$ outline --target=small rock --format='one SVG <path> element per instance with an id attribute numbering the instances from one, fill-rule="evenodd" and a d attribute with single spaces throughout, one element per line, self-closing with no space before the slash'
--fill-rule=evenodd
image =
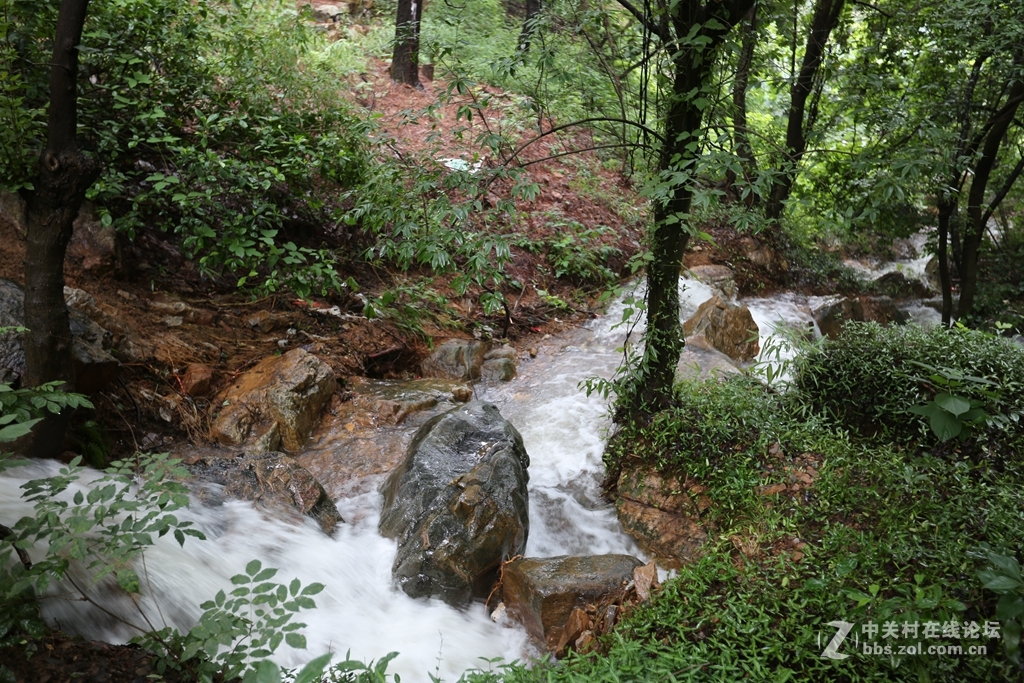
<path id="1" fill-rule="evenodd" d="M 210 391 L 214 373 L 213 368 L 203 364 L 194 363 L 189 365 L 186 370 L 182 382 L 182 387 L 185 394 L 195 397 L 199 397 L 207 395 Z"/>
<path id="2" fill-rule="evenodd" d="M 530 357 L 532 358 L 536 358 L 538 354 L 538 350 L 535 348 L 531 347 L 528 352 Z"/>
<path id="3" fill-rule="evenodd" d="M 464 403 L 473 399 L 473 391 L 471 387 L 462 385 L 464 386 L 457 386 L 452 389 L 452 396 L 455 401 Z"/>
<path id="4" fill-rule="evenodd" d="M 516 368 L 513 361 L 505 357 L 501 357 L 484 361 L 481 368 L 481 375 L 484 380 L 492 382 L 504 382 L 509 381 L 516 376 Z"/>
<path id="5" fill-rule="evenodd" d="M 510 615 L 523 624 L 532 638 L 552 651 L 579 638 L 583 631 L 590 628 L 589 618 L 584 609 L 588 605 L 603 605 L 617 602 L 622 596 L 635 568 L 643 565 L 640 561 L 628 555 L 600 555 L 580 557 L 566 556 L 546 558 L 519 558 L 504 565 L 502 576 L 502 598 Z M 576 620 L 570 623 L 572 614 L 576 614 Z"/>
<path id="6" fill-rule="evenodd" d="M 67 257 L 79 261 L 83 270 L 87 271 L 113 268 L 116 262 L 117 243 L 115 230 L 112 224 L 105 225 L 96 216 L 92 204 L 87 201 L 82 206 L 73 224 L 73 233 L 67 248 Z"/>
<path id="7" fill-rule="evenodd" d="M 181 316 L 168 316 L 163 318 L 161 322 L 165 325 L 169 327 L 177 327 L 182 325 L 184 321 Z"/>
<path id="8" fill-rule="evenodd" d="M 483 342 L 460 339 L 451 339 L 439 346 L 421 365 L 421 369 L 423 377 L 434 377 L 466 381 L 480 378 L 485 355 L 489 345 Z"/>

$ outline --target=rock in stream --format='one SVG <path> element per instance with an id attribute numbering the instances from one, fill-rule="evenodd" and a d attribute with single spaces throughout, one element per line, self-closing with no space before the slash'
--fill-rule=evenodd
<path id="1" fill-rule="evenodd" d="M 486 597 L 502 561 L 524 552 L 528 533 L 528 503 L 527 488 L 529 459 L 519 433 L 512 424 L 502 418 L 494 404 L 472 402 L 431 419 L 417 432 L 402 464 L 389 476 L 382 488 L 384 499 L 379 529 L 383 536 L 398 539 L 398 551 L 391 573 L 400 587 L 412 597 L 436 596 L 453 605 L 465 605 L 473 596 Z"/>

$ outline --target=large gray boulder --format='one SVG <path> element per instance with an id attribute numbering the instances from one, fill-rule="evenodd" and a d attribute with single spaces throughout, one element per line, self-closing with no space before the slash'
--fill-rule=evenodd
<path id="1" fill-rule="evenodd" d="M 495 405 L 474 401 L 431 419 L 417 433 L 402 464 L 389 477 L 382 489 L 384 500 L 379 530 L 384 536 L 398 540 L 398 552 L 391 572 L 399 586 L 412 597 L 436 596 L 453 605 L 465 604 L 474 596 L 487 596 L 501 562 L 525 551 L 528 531 L 528 501 L 527 490 L 529 458 L 517 429 L 502 417 Z"/>
<path id="2" fill-rule="evenodd" d="M 88 394 L 100 390 L 116 378 L 121 365 L 108 351 L 111 334 L 74 306 L 81 296 L 89 296 L 79 290 L 65 288 L 65 295 L 69 305 L 70 329 L 72 336 L 72 357 L 75 374 L 75 390 Z M 0 382 L 15 382 L 25 373 L 25 357 L 21 335 L 13 332 L 0 333 Z M 0 278 L 0 328 L 24 326 L 24 292 L 20 285 L 10 280 Z"/>

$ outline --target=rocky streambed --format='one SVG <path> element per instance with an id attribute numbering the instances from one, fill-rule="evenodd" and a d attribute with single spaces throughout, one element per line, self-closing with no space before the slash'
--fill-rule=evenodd
<path id="1" fill-rule="evenodd" d="M 621 326 L 623 302 L 589 324 L 528 350 L 468 341 L 443 343 L 423 365 L 424 379 L 404 381 L 352 379 L 340 390 L 332 369 L 301 347 L 267 359 L 241 375 L 213 401 L 221 407 L 210 429 L 220 447 L 178 449 L 194 473 L 198 504 L 187 514 L 211 540 L 186 544 L 184 551 L 160 542 L 148 555 L 150 589 L 142 605 L 180 628 L 187 628 L 204 602 L 254 557 L 281 570 L 279 576 L 326 584 L 315 611 L 304 616 L 310 653 L 345 650 L 364 661 L 400 651 L 390 668 L 409 680 L 424 680 L 428 671 L 452 680 L 483 657 L 519 658 L 544 651 L 583 648 L 613 625 L 623 600 L 643 599 L 657 579 L 649 556 L 668 566 L 698 556 L 705 532 L 698 522 L 703 501 L 699 482 L 662 482 L 652 473 L 628 473 L 617 506 L 601 497 L 602 456 L 609 426 L 605 401 L 580 389 L 586 377 L 611 377 L 622 359 L 622 347 L 637 340 L 642 329 Z M 736 372 L 756 357 L 778 325 L 786 322 L 817 336 L 852 318 L 907 320 L 920 302 L 778 295 L 770 298 L 737 300 L 726 268 L 713 267 L 681 280 L 682 317 L 688 342 L 680 373 Z M 47 617 L 75 631 L 116 642 L 134 636 L 103 615 L 65 601 L 47 601 Z M 38 463 L 0 479 L 0 508 L 8 518 L 27 511 L 17 486 L 56 470 L 53 463 Z M 282 663 L 293 666 L 311 655 L 283 650 Z M 811 463 L 799 473 L 813 480 Z"/>

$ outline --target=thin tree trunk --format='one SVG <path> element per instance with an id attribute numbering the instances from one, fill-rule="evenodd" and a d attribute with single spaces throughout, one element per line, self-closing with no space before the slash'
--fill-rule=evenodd
<path id="1" fill-rule="evenodd" d="M 942 298 L 942 324 L 946 327 L 951 326 L 952 314 L 952 293 L 948 254 L 948 238 L 951 219 L 956 207 L 956 201 L 952 198 L 940 198 L 938 206 L 938 245 L 936 258 L 938 262 L 940 287 Z"/>
<path id="2" fill-rule="evenodd" d="M 422 89 L 419 79 L 419 39 L 423 0 L 399 0 L 397 8 L 395 42 L 390 73 L 392 80 Z"/>
<path id="3" fill-rule="evenodd" d="M 629 418 L 641 420 L 671 405 L 675 372 L 684 344 L 679 317 L 678 278 L 683 256 L 689 237 L 688 225 L 694 183 L 686 179 L 672 183 L 668 196 L 655 204 L 651 240 L 652 260 L 647 269 L 647 323 L 644 354 L 639 373 L 621 404 Z M 691 44 L 678 49 L 673 56 L 674 82 L 664 120 L 665 142 L 659 154 L 659 171 L 665 174 L 692 174 L 699 155 L 704 113 L 698 95 L 706 85 L 712 71 L 717 50 L 728 32 L 749 10 L 755 0 L 737 0 L 704 4 L 696 0 L 675 5 L 671 23 L 675 36 L 688 36 L 695 27 L 710 40 L 699 46 Z M 707 24 L 713 19 L 712 24 L 723 28 L 708 29 Z"/>
<path id="4" fill-rule="evenodd" d="M 524 55 L 529 52 L 537 27 L 537 20 L 542 8 L 542 0 L 526 0 L 526 13 L 524 21 L 518 41 L 518 51 Z"/>
<path id="5" fill-rule="evenodd" d="M 790 196 L 800 162 L 806 150 L 807 124 L 805 120 L 805 112 L 808 98 L 812 92 L 815 79 L 823 60 L 825 49 L 832 31 L 838 25 L 846 0 L 817 0 L 800 70 L 792 86 L 785 147 L 780 172 L 770 191 L 766 206 L 766 217 L 773 228 L 777 230 L 786 202 Z"/>
<path id="6" fill-rule="evenodd" d="M 753 181 L 757 173 L 757 164 L 748 135 L 747 104 L 746 99 L 752 62 L 757 39 L 756 18 L 756 4 L 747 14 L 743 22 L 743 37 L 733 87 L 733 115 L 735 148 L 736 154 L 739 158 L 746 186 Z M 748 207 L 753 207 L 757 202 L 758 197 L 756 193 L 748 189 L 746 200 Z M 731 186 L 735 181 L 735 175 L 729 170 L 727 184 Z"/>
<path id="7" fill-rule="evenodd" d="M 69 318 L 64 298 L 64 257 L 72 231 L 72 224 L 84 199 L 86 190 L 99 175 L 99 164 L 80 150 L 76 142 L 78 49 L 89 0 L 62 0 L 59 13 L 51 63 L 49 116 L 47 144 L 40 157 L 35 190 L 26 192 L 27 216 L 27 245 L 25 265 L 25 324 L 29 331 L 25 336 L 26 371 L 24 381 L 30 387 L 57 380 L 69 383 L 74 379 Z M 35 431 L 33 454 L 38 457 L 58 456 L 68 415 L 48 417 Z"/>
<path id="8" fill-rule="evenodd" d="M 1009 91 L 1006 103 L 990 120 L 978 162 L 975 166 L 968 198 L 967 212 L 969 219 L 969 224 L 964 232 L 959 272 L 961 283 L 961 291 L 957 312 L 958 320 L 971 313 L 977 289 L 979 251 L 985 231 L 985 225 L 983 207 L 988 184 L 1007 131 L 1024 98 L 1024 80 L 1018 77 Z M 1020 57 L 1015 62 L 1021 62 Z"/>

